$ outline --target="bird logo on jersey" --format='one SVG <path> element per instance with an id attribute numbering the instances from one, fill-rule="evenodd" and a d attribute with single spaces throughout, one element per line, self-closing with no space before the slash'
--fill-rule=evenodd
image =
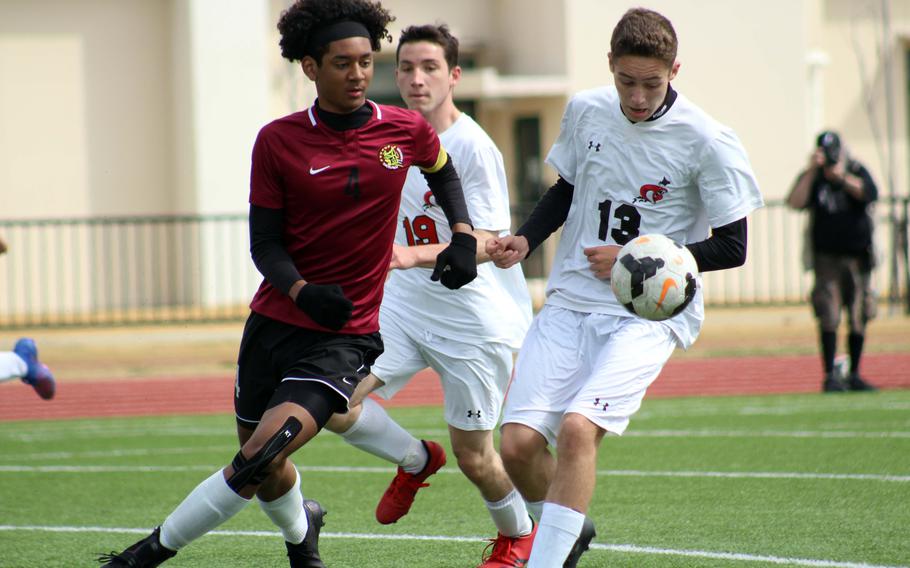
<path id="1" fill-rule="evenodd" d="M 424 193 L 423 198 L 423 202 L 422 209 L 425 211 L 437 205 L 433 201 L 433 192 L 429 190 Z"/>
<path id="2" fill-rule="evenodd" d="M 669 190 L 666 186 L 672 183 L 664 176 L 658 184 L 645 184 L 640 187 L 638 196 L 634 198 L 633 203 L 641 203 L 645 202 L 653 204 L 663 199 L 664 194 L 668 192 Z"/>
<path id="3" fill-rule="evenodd" d="M 401 168 L 404 164 L 403 152 L 399 146 L 394 144 L 389 144 L 382 147 L 379 151 L 379 156 L 380 162 L 386 169 L 395 170 Z"/>

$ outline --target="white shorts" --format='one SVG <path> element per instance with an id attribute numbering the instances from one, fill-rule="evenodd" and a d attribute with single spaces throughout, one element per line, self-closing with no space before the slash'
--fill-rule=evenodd
<path id="1" fill-rule="evenodd" d="M 506 398 L 503 423 L 519 423 L 539 431 L 554 448 L 563 415 L 569 412 L 581 414 L 606 431 L 618 435 L 624 432 L 632 415 L 639 409 L 647 388 L 656 378 L 677 345 L 674 334 L 667 326 L 640 318 L 578 312 L 546 304 L 533 322 L 517 359 L 514 378 Z"/>
<path id="2" fill-rule="evenodd" d="M 499 419 L 504 395 L 513 368 L 513 352 L 508 346 L 498 343 L 470 344 L 441 337 L 415 325 L 409 325 L 385 312 L 383 316 L 381 334 L 385 349 L 371 368 L 371 372 L 385 384 L 373 392 L 384 399 L 391 398 L 408 383 L 415 373 L 429 367 L 439 374 L 444 393 L 445 421 L 452 427 L 468 431 L 494 429 Z"/>

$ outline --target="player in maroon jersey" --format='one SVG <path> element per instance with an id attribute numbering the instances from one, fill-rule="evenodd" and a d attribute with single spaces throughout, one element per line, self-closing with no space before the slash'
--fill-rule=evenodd
<path id="1" fill-rule="evenodd" d="M 378 312 L 392 248 L 402 187 L 410 165 L 419 166 L 453 230 L 451 245 L 439 254 L 432 278 L 455 290 L 476 277 L 476 242 L 458 177 L 433 128 L 416 112 L 374 104 L 365 98 L 373 73 L 373 57 L 393 17 L 378 4 L 363 0 L 299 0 L 280 16 L 282 56 L 301 63 L 304 74 L 316 84 L 318 100 L 308 109 L 271 122 L 261 130 L 253 148 L 250 201 L 251 256 L 264 279 L 251 304 L 238 359 L 235 405 L 241 449 L 231 463 L 198 485 L 152 534 L 122 552 L 104 556 L 105 566 L 156 567 L 187 544 L 234 516 L 256 495 L 263 510 L 284 533 L 291 567 L 324 568 L 316 546 L 325 511 L 316 501 L 302 499 L 299 476 L 289 456 L 317 434 L 334 412 L 346 413 L 350 396 L 383 348 L 378 331 Z"/>

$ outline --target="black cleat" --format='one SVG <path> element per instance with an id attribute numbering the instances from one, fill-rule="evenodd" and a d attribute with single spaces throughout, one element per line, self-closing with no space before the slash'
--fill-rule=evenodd
<path id="1" fill-rule="evenodd" d="M 594 523 L 586 516 L 579 536 L 569 553 L 562 568 L 575 568 L 582 554 L 589 549 L 589 545 L 596 533 Z"/>
<path id="2" fill-rule="evenodd" d="M 861 378 L 858 373 L 853 373 L 848 376 L 846 386 L 850 391 L 860 391 L 873 392 L 878 390 L 878 388 Z"/>
<path id="3" fill-rule="evenodd" d="M 319 533 L 324 524 L 324 517 L 326 512 L 317 501 L 306 499 L 303 504 L 304 511 L 307 516 L 309 526 L 303 541 L 299 544 L 292 544 L 285 541 L 291 568 L 327 568 L 319 556 L 318 545 Z"/>
<path id="4" fill-rule="evenodd" d="M 104 562 L 102 568 L 154 568 L 176 555 L 176 551 L 169 550 L 160 543 L 160 527 L 157 527 L 151 535 L 137 542 L 119 554 L 113 552 L 101 555 L 97 558 L 98 562 Z"/>
<path id="5" fill-rule="evenodd" d="M 847 387 L 841 380 L 834 371 L 826 373 L 822 386 L 823 393 L 842 392 L 847 392 Z"/>

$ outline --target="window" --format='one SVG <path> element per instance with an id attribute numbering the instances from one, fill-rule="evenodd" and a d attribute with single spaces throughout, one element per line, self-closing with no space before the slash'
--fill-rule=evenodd
<path id="1" fill-rule="evenodd" d="M 513 223 L 513 229 L 517 229 L 519 225 L 531 212 L 544 191 L 542 176 L 542 165 L 540 145 L 540 116 L 518 117 L 514 123 L 515 171 L 513 175 L 516 194 L 511 208 Z M 538 250 L 522 263 L 527 278 L 538 278 L 546 276 L 545 256 Z"/>

